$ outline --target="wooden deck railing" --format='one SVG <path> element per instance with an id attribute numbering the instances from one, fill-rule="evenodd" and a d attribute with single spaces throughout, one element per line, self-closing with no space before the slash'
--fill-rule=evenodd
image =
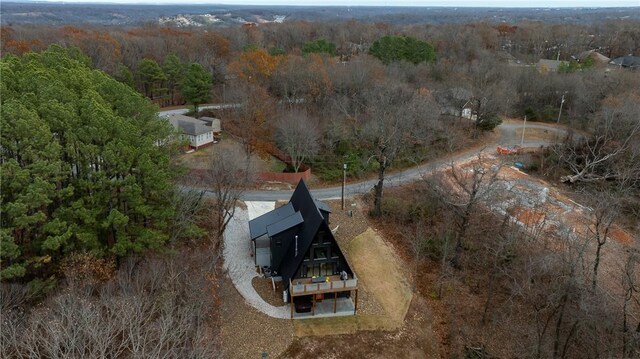
<path id="1" fill-rule="evenodd" d="M 311 278 L 298 278 L 290 281 L 290 292 L 292 296 L 308 295 L 322 293 L 329 293 L 357 289 L 358 279 L 354 274 L 352 277 L 346 280 L 341 280 L 339 276 L 329 276 L 329 281 L 316 283 L 312 283 Z"/>

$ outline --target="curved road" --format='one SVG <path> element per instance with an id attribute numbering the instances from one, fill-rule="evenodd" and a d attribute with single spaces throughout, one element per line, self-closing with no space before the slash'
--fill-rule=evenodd
<path id="1" fill-rule="evenodd" d="M 422 178 L 422 176 L 442 169 L 453 162 L 465 161 L 475 156 L 487 149 L 492 152 L 497 145 L 519 145 L 521 140 L 517 135 L 516 131 L 524 126 L 518 123 L 508 122 L 496 127 L 499 131 L 499 138 L 497 142 L 490 144 L 479 150 L 477 148 L 468 150 L 453 156 L 440 159 L 387 175 L 385 179 L 385 187 L 398 186 Z M 292 196 L 293 190 L 248 190 L 243 193 L 241 199 L 247 201 L 268 201 L 287 200 Z M 345 198 L 370 191 L 377 182 L 377 178 L 348 184 L 345 187 Z M 342 186 L 337 186 L 310 190 L 316 199 L 324 200 L 341 198 Z M 567 129 L 548 124 L 538 123 L 527 123 L 525 131 L 532 128 L 546 130 L 562 135 L 567 134 Z M 524 141 L 524 147 L 535 148 L 552 144 L 552 142 L 530 141 Z M 170 115 L 187 113 L 188 109 L 174 109 L 174 110 L 159 111 L 159 115 L 165 117 Z M 227 104 L 228 105 L 206 105 L 199 107 L 203 109 L 217 109 L 236 106 Z M 205 195 L 211 195 L 210 191 L 205 190 Z"/>

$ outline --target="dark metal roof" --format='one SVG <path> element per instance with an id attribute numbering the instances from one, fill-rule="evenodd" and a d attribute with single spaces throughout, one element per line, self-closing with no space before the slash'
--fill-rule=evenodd
<path id="1" fill-rule="evenodd" d="M 283 279 L 284 288 L 288 289 L 289 281 L 296 273 L 300 267 L 305 255 L 310 249 L 311 245 L 319 230 L 323 229 L 327 236 L 331 236 L 331 241 L 336 242 L 321 212 L 330 212 L 330 208 L 325 203 L 315 200 L 312 196 L 304 181 L 300 180 L 288 204 L 254 219 L 249 222 L 251 238 L 253 240 L 265 234 L 271 238 L 276 237 L 281 239 L 281 247 L 277 247 L 277 253 L 272 252 L 272 258 L 271 269 L 279 272 Z M 298 236 L 298 251 L 297 252 L 294 237 Z M 345 271 L 352 273 L 347 262 Z M 340 250 L 340 256 L 344 259 L 344 254 Z"/>
<path id="2" fill-rule="evenodd" d="M 295 246 L 291 245 L 291 241 L 285 251 L 282 262 L 279 263 L 280 273 L 282 275 L 285 288 L 288 287 L 289 279 L 293 277 L 301 264 L 305 254 L 308 250 L 322 224 L 326 225 L 315 200 L 312 196 L 304 181 L 300 180 L 290 200 L 295 210 L 301 212 L 304 221 L 301 225 L 298 233 L 299 239 L 299 248 L 298 255 L 295 257 Z"/>
<path id="3" fill-rule="evenodd" d="M 284 231 L 294 227 L 300 224 L 304 221 L 300 212 L 295 212 L 295 213 L 275 223 L 267 225 L 267 232 L 269 237 L 272 237 Z"/>
<path id="4" fill-rule="evenodd" d="M 622 57 L 619 57 L 614 59 L 609 63 L 616 65 L 624 67 L 636 68 L 640 67 L 640 57 L 632 56 L 626 56 Z"/>
<path id="5" fill-rule="evenodd" d="M 331 213 L 331 210 L 329 206 L 325 203 L 316 199 L 314 199 L 315 202 L 317 207 L 321 210 L 325 212 Z"/>
<path id="6" fill-rule="evenodd" d="M 249 221 L 250 235 L 252 241 L 259 237 L 267 233 L 267 226 L 268 226 L 277 222 L 292 215 L 296 212 L 292 204 L 288 203 L 287 205 L 277 208 L 271 211 L 253 219 Z"/>

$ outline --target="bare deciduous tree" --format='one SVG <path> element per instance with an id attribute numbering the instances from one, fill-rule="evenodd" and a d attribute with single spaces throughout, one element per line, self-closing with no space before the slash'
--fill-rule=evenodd
<path id="1" fill-rule="evenodd" d="M 276 125 L 276 140 L 278 144 L 290 157 L 294 171 L 297 173 L 304 162 L 318 153 L 320 146 L 319 142 L 320 138 L 320 133 L 317 121 L 309 116 L 306 112 L 293 110 L 286 113 L 279 119 Z"/>
<path id="2" fill-rule="evenodd" d="M 570 170 L 573 174 L 561 177 L 561 181 L 570 183 L 585 182 L 594 182 L 608 180 L 627 181 L 631 180 L 636 184 L 640 176 L 640 164 L 637 140 L 640 134 L 640 121 L 637 116 L 640 106 L 638 102 L 638 98 L 631 95 L 623 101 L 616 99 L 608 99 L 596 120 L 594 135 L 569 140 L 563 145 L 551 147 L 558 157 Z"/>
<path id="3" fill-rule="evenodd" d="M 457 229 L 455 239 L 455 250 L 452 262 L 454 266 L 458 266 L 464 245 L 464 239 L 467 233 L 472 215 L 482 201 L 486 199 L 493 194 L 499 179 L 499 166 L 491 168 L 486 168 L 484 163 L 482 154 L 480 153 L 470 169 L 466 170 L 451 164 L 449 170 L 438 174 L 432 177 L 425 178 L 426 183 L 440 194 L 441 200 L 448 205 L 457 218 L 456 223 Z"/>
<path id="4" fill-rule="evenodd" d="M 139 264 L 134 261 L 127 261 L 116 277 L 106 283 L 88 287 L 84 285 L 70 286 L 47 300 L 41 305 L 27 310 L 23 307 L 8 307 L 3 310 L 3 324 L 0 328 L 2 357 L 93 358 L 145 357 L 187 358 L 215 358 L 220 357 L 215 328 L 215 309 L 210 290 L 211 285 L 205 277 L 202 269 L 206 254 L 198 258 L 190 257 L 191 261 L 187 263 L 180 258 L 166 259 L 148 259 Z M 7 294 L 3 285 L 3 303 Z"/>
<path id="5" fill-rule="evenodd" d="M 212 213 L 216 236 L 213 240 L 215 248 L 223 235 L 227 225 L 235 213 L 237 202 L 246 188 L 250 174 L 242 164 L 241 160 L 242 156 L 238 151 L 221 149 L 213 152 L 209 159 L 209 164 L 206 173 L 205 181 L 213 196 L 213 213 Z"/>
<path id="6" fill-rule="evenodd" d="M 363 101 L 366 105 L 363 124 L 354 123 L 358 128 L 357 133 L 361 143 L 371 154 L 369 158 L 377 163 L 378 171 L 378 181 L 374 188 L 374 204 L 373 215 L 380 215 L 382 211 L 383 190 L 386 171 L 398 157 L 408 159 L 419 152 L 412 151 L 417 148 L 423 149 L 432 137 L 433 122 L 440 112 L 430 95 L 412 91 L 407 87 L 395 84 L 377 85 L 364 95 Z M 420 158 L 412 158 L 417 162 Z"/>

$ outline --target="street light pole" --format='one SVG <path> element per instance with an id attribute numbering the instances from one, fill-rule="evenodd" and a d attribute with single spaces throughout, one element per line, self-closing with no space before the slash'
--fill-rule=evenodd
<path id="1" fill-rule="evenodd" d="M 521 146 L 522 147 L 524 147 L 524 142 L 526 126 L 527 117 L 525 114 L 524 118 L 524 122 L 522 135 Z"/>
<path id="2" fill-rule="evenodd" d="M 565 101 L 565 95 L 563 94 L 562 96 L 560 110 L 559 109 L 559 114 L 557 119 L 557 123 L 559 123 L 561 116 L 563 105 Z"/>
<path id="3" fill-rule="evenodd" d="M 342 192 L 342 196 L 341 194 L 342 200 L 342 210 L 346 209 L 345 208 L 345 191 L 346 179 L 346 175 L 347 163 L 343 164 L 343 175 Z"/>

